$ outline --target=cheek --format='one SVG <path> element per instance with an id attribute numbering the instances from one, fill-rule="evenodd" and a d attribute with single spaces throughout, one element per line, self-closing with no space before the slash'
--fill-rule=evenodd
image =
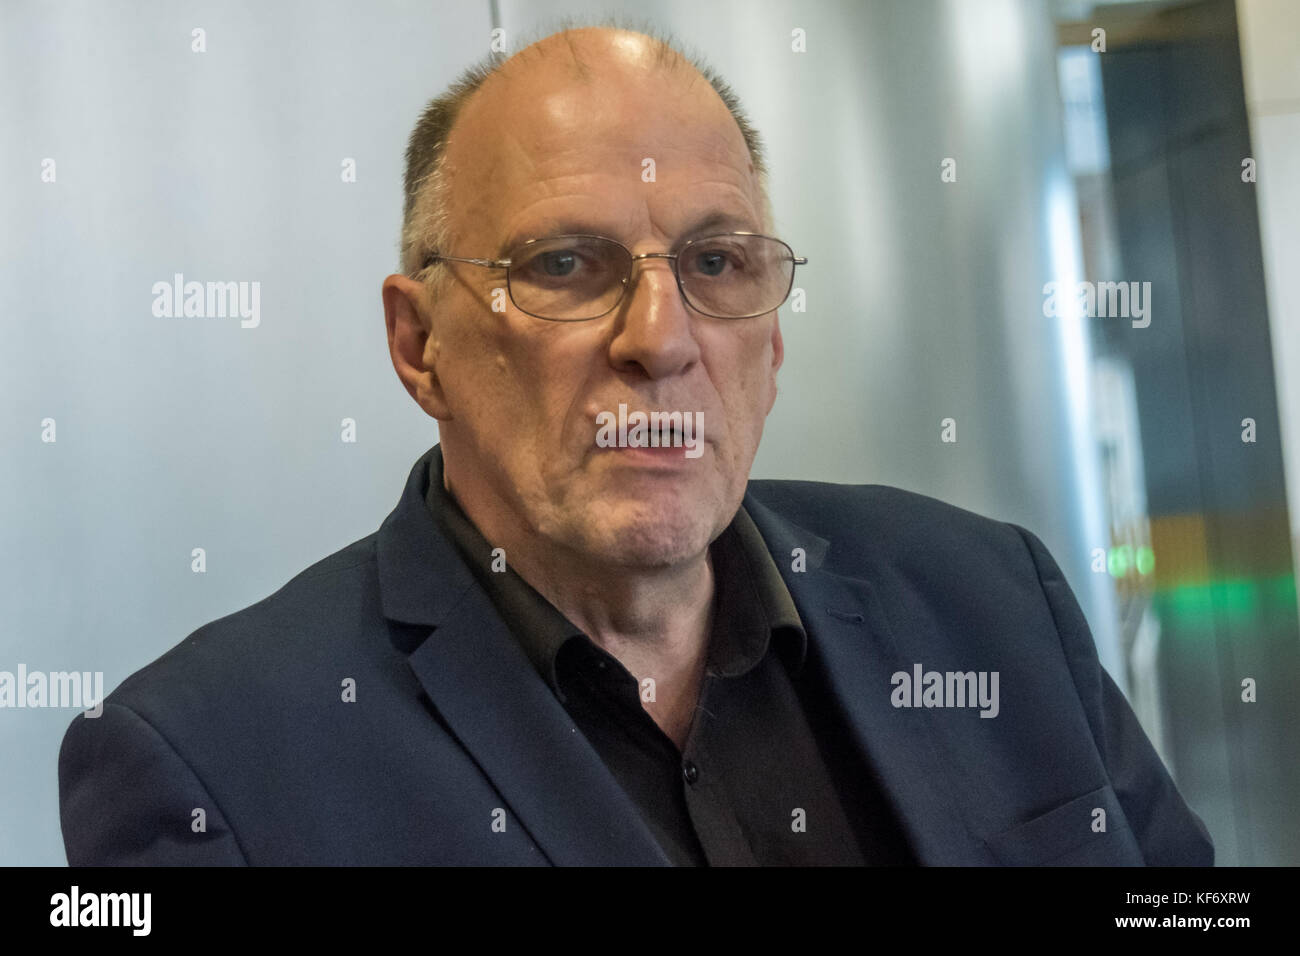
<path id="1" fill-rule="evenodd" d="M 440 376 L 456 417 L 481 436 L 509 429 L 512 408 L 520 415 L 517 390 L 523 371 L 514 367 L 514 358 L 499 337 L 478 323 L 489 320 L 467 315 L 461 323 L 438 343 Z"/>
<path id="2" fill-rule="evenodd" d="M 468 308 L 458 324 L 455 342 L 444 343 L 444 351 L 454 355 L 461 364 L 464 378 L 481 393 L 491 384 L 493 395 L 500 394 L 502 387 L 509 388 L 530 370 L 521 365 L 528 360 L 528 349 L 520 345 L 521 335 L 507 324 L 503 316 L 478 306 Z"/>
<path id="3" fill-rule="evenodd" d="M 511 336 L 481 336 L 475 346 L 480 357 L 468 368 L 465 385 L 491 406 L 492 425 L 499 437 L 510 434 L 518 452 L 536 444 L 553 450 L 574 424 L 570 419 L 578 410 L 585 385 L 584 363 L 590 356 L 580 348 L 560 348 L 545 335 L 530 335 L 525 331 L 513 328 Z"/>
<path id="4" fill-rule="evenodd" d="M 742 428 L 747 434 L 761 428 L 775 393 L 775 374 L 772 368 L 772 350 L 769 338 L 757 338 L 745 341 L 741 359 L 723 371 L 723 384 L 720 390 L 729 421 L 733 427 Z"/>

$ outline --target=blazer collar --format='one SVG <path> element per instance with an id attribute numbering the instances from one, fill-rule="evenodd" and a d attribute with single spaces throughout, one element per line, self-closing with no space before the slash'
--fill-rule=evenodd
<path id="1" fill-rule="evenodd" d="M 472 573 L 437 527 L 425 503 L 430 459 L 441 455 L 440 445 L 434 445 L 413 466 L 397 506 L 386 518 L 377 533 L 376 551 L 382 610 L 387 619 L 414 625 L 437 626 L 464 597 L 467 590 L 476 584 Z"/>

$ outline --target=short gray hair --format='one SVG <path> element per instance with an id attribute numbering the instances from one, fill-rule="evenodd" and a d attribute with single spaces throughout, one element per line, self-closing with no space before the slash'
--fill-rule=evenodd
<path id="1" fill-rule="evenodd" d="M 497 74 L 513 54 L 494 51 L 464 71 L 449 88 L 426 105 L 411 135 L 405 155 L 404 207 L 400 246 L 400 272 L 415 278 L 422 270 L 427 256 L 436 251 L 447 251 L 452 240 L 448 209 L 445 161 L 447 141 L 463 107 L 491 76 Z M 699 55 L 685 51 L 670 36 L 649 25 L 628 26 L 607 18 L 593 26 L 638 32 L 652 39 L 658 67 L 692 67 L 707 80 L 732 115 L 744 139 L 759 182 L 765 229 L 770 226 L 771 219 L 765 151 L 759 134 L 747 118 L 733 89 Z M 551 28 L 544 36 L 552 36 L 581 28 L 578 24 L 568 20 L 557 29 Z M 585 68 L 571 42 L 570 47 L 581 71 Z M 535 40 L 522 44 L 526 50 Z"/>

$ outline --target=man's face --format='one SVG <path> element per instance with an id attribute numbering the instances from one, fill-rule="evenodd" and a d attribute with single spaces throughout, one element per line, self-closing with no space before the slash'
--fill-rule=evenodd
<path id="1" fill-rule="evenodd" d="M 766 417 L 775 399 L 782 347 L 775 311 L 759 318 L 728 320 L 702 316 L 683 303 L 668 259 L 638 260 L 624 298 L 611 313 L 591 321 L 563 323 L 534 318 L 507 301 L 505 313 L 492 310 L 493 290 L 505 288 L 505 271 L 451 263 L 453 275 L 430 310 L 431 331 L 422 358 L 431 375 L 449 485 L 490 526 L 526 526 L 530 536 L 609 565 L 655 567 L 698 556 L 726 526 L 739 506 Z M 450 139 L 447 155 L 456 256 L 496 258 L 524 239 L 578 232 L 617 238 L 634 253 L 674 251 L 687 238 L 735 230 L 766 232 L 758 185 L 742 136 L 726 108 L 703 78 L 687 72 L 649 72 L 644 48 L 626 35 L 596 34 L 590 81 L 575 79 L 558 50 L 486 85 L 464 110 Z M 597 444 L 597 414 L 617 411 L 621 402 L 631 411 L 688 412 L 702 416 L 702 455 L 687 458 L 682 447 L 662 449 L 604 448 Z M 654 160 L 654 182 L 642 181 L 646 159 Z"/>

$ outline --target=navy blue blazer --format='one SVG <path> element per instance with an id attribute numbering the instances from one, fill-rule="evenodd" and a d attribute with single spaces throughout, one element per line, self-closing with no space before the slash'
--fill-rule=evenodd
<path id="1" fill-rule="evenodd" d="M 540 864 L 668 864 L 631 802 L 530 663 L 455 548 L 440 534 L 424 502 L 433 447 L 415 464 L 398 505 L 377 532 L 316 563 L 259 603 L 206 625 L 115 689 L 99 718 L 75 717 L 58 758 L 62 830 L 70 864 Z M 750 481 L 743 504 L 767 542 L 809 633 L 809 654 L 827 668 L 829 689 L 864 759 L 873 768 L 920 863 L 946 865 L 1211 865 L 1214 848 L 1200 819 L 1188 808 L 1117 687 L 1101 667 L 1084 617 L 1053 558 L 1032 533 L 899 488 L 792 481 Z M 902 707 L 894 674 L 924 671 L 999 673 L 998 714 L 983 718 L 976 707 Z M 796 570 L 795 548 L 806 554 L 806 570 Z"/>

